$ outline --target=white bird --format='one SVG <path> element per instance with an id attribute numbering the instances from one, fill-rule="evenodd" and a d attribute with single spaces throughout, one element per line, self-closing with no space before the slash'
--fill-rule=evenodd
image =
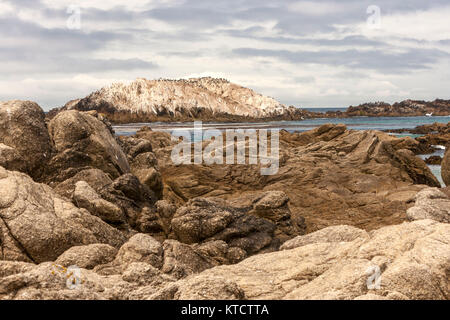
<path id="1" fill-rule="evenodd" d="M 433 113 L 427 113 L 426 116 L 428 117 L 432 117 Z"/>

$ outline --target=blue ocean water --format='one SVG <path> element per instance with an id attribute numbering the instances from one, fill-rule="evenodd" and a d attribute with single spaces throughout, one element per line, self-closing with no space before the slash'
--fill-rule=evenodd
<path id="1" fill-rule="evenodd" d="M 316 112 L 325 113 L 329 111 L 334 112 L 340 111 L 343 112 L 347 110 L 347 108 L 303 108 L 301 109 L 313 112 Z"/>
<path id="2" fill-rule="evenodd" d="M 445 116 L 427 117 L 423 116 L 421 117 L 363 117 L 341 118 L 326 118 L 308 119 L 300 121 L 278 121 L 268 122 L 246 123 L 227 123 L 203 122 L 203 129 L 229 129 L 233 128 L 246 129 L 248 128 L 283 129 L 290 131 L 297 131 L 301 132 L 310 130 L 327 123 L 339 124 L 340 123 L 347 125 L 348 129 L 361 130 L 377 130 L 400 129 L 409 129 L 426 124 L 431 124 L 435 122 L 442 123 L 449 123 L 450 117 Z M 156 122 L 152 123 L 142 123 L 119 125 L 113 127 L 118 135 L 131 135 L 144 126 L 148 126 L 155 130 L 167 131 L 180 130 L 189 130 L 193 128 L 193 123 L 169 123 Z"/>
<path id="3" fill-rule="evenodd" d="M 441 166 L 439 165 L 428 165 L 428 166 L 432 172 L 437 178 L 443 187 L 445 184 L 443 181 L 441 174 Z M 424 160 L 429 157 L 432 156 L 438 156 L 443 157 L 445 153 L 445 147 L 443 146 L 434 146 L 438 148 L 433 154 L 423 155 L 419 155 L 420 158 Z"/>

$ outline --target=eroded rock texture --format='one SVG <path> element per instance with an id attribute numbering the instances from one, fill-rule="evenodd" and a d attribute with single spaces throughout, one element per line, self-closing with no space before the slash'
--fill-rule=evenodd
<path id="1" fill-rule="evenodd" d="M 164 183 L 164 197 L 180 205 L 196 197 L 218 197 L 231 201 L 244 195 L 251 195 L 261 191 L 283 191 L 290 199 L 289 206 L 294 219 L 305 219 L 308 233 L 332 225 L 346 224 L 369 230 L 385 225 L 402 223 L 406 218 L 406 210 L 412 205 L 416 193 L 427 186 L 438 187 L 439 183 L 424 162 L 407 149 L 411 144 L 408 138 L 399 139 L 377 131 L 359 131 L 347 130 L 344 125 L 324 125 L 316 129 L 303 133 L 280 132 L 280 160 L 278 173 L 264 177 L 260 173 L 260 165 L 173 165 L 170 156 L 171 146 L 154 147 L 153 152 L 157 154 Z M 143 138 L 154 139 L 154 134 L 145 129 L 137 135 Z"/>
<path id="2" fill-rule="evenodd" d="M 43 173 L 43 169 L 52 156 L 52 149 L 49 136 L 45 122 L 45 115 L 42 109 L 36 103 L 29 101 L 12 100 L 7 102 L 0 102 L 0 165 L 10 170 L 18 170 L 28 174 L 34 178 L 39 179 Z"/>
<path id="3" fill-rule="evenodd" d="M 96 112 L 92 114 L 75 111 L 68 111 L 60 113 L 49 122 L 49 132 L 57 153 L 52 159 L 49 164 L 47 182 L 61 182 L 70 178 L 82 170 L 96 168 L 101 170 L 113 178 L 116 178 L 123 174 L 131 172 L 129 166 L 126 156 L 115 139 L 109 127 L 96 117 Z"/>
<path id="4" fill-rule="evenodd" d="M 1 260 L 14 260 L 39 263 L 46 261 L 53 261 L 66 250 L 73 246 L 100 243 L 108 244 L 117 248 L 126 240 L 121 232 L 105 223 L 100 219 L 92 215 L 88 211 L 78 208 L 70 202 L 62 198 L 46 185 L 36 183 L 29 177 L 22 173 L 8 171 L 0 166 L 0 224 Z"/>
<path id="5" fill-rule="evenodd" d="M 39 107 L 33 103 L 16 101 L 0 104 L 0 271 L 0 299 L 397 299 L 448 299 L 450 266 L 449 191 L 442 188 L 423 162 L 410 151 L 417 148 L 417 141 L 408 138 L 398 139 L 376 131 L 352 131 L 341 125 L 326 125 L 305 133 L 281 133 L 280 169 L 273 176 L 260 176 L 260 165 L 187 166 L 171 164 L 170 152 L 174 144 L 169 135 L 144 128 L 136 136 L 116 139 L 108 122 L 96 112 L 61 111 L 49 124 L 49 136 Z M 4 132 L 5 127 L 36 141 L 35 145 L 20 145 Z M 373 282 L 373 272 L 379 272 L 378 282 Z M 46 181 L 50 186 L 34 181 Z"/>

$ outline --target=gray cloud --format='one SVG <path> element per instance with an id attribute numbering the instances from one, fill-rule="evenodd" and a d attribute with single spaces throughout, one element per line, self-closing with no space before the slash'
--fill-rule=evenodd
<path id="1" fill-rule="evenodd" d="M 427 69 L 432 64 L 443 58 L 449 58 L 450 54 L 440 50 L 434 49 L 419 49 L 409 50 L 403 53 L 389 53 L 381 50 L 363 51 L 353 49 L 341 51 L 332 50 L 310 51 L 267 50 L 263 49 L 243 48 L 232 50 L 236 55 L 251 57 L 266 57 L 276 58 L 294 63 L 306 64 L 308 63 L 338 66 L 360 69 L 370 69 L 386 73 L 410 72 L 419 69 Z"/>
<path id="2" fill-rule="evenodd" d="M 376 0 L 311 0 L 299 5 L 295 0 L 274 1 L 270 0 L 208 0 L 148 1 L 140 3 L 142 9 L 130 8 L 128 1 L 107 10 L 96 0 L 82 3 L 82 30 L 68 30 L 64 24 L 68 16 L 65 7 L 47 8 L 42 0 L 2 0 L 14 7 L 14 13 L 6 15 L 0 14 L 0 81 L 6 79 L 22 80 L 30 78 L 44 80 L 48 83 L 61 78 L 69 79 L 71 75 L 86 74 L 100 78 L 126 78 L 151 71 L 151 77 L 182 76 L 193 74 L 217 73 L 233 79 L 248 81 L 261 91 L 289 104 L 308 102 L 331 105 L 336 102 L 350 104 L 349 98 L 340 94 L 347 91 L 354 100 L 354 94 L 371 99 L 373 91 L 387 92 L 386 99 L 395 99 L 388 91 L 407 92 L 413 87 L 415 92 L 424 92 L 445 98 L 447 83 L 432 85 L 441 79 L 449 82 L 448 75 L 436 74 L 450 65 L 449 48 L 450 40 L 446 39 L 434 41 L 396 35 L 373 37 L 355 32 L 351 27 L 367 19 L 366 8 L 374 3 L 380 7 L 383 15 L 410 13 L 430 9 L 436 10 L 448 4 L 448 0 L 412 0 L 406 1 Z M 54 87 L 37 86 L 32 97 L 49 104 L 62 105 L 68 100 L 70 84 L 64 84 L 64 92 L 58 94 Z M 281 77 L 289 87 L 307 86 L 318 96 L 295 95 L 284 89 L 279 81 Z M 329 82 L 321 81 L 321 76 L 340 85 L 339 90 L 324 94 Z M 44 21 L 19 14 L 20 9 L 35 10 Z M 353 82 L 361 79 L 367 80 L 363 87 L 353 90 Z M 310 64 L 316 64 L 327 74 L 318 74 L 314 68 L 307 69 Z M 421 72 L 426 81 L 415 77 L 415 72 Z M 17 98 L 26 96 L 26 92 L 17 91 Z M 85 92 L 83 88 L 73 88 L 76 93 Z M 424 22 L 432 25 L 434 21 L 429 20 Z M 1 93 L 9 88 L 0 88 Z M 367 77 L 368 72 L 375 77 Z M 349 86 L 343 90 L 345 82 Z"/>

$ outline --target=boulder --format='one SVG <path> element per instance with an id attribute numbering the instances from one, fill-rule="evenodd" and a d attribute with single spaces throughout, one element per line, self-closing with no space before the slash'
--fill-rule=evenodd
<path id="1" fill-rule="evenodd" d="M 160 173 L 157 169 L 153 168 L 136 169 L 132 169 L 133 174 L 137 177 L 142 184 L 146 186 L 151 190 L 153 191 L 157 199 L 161 199 L 163 194 L 163 185 L 162 178 Z"/>
<path id="2" fill-rule="evenodd" d="M 45 115 L 42 109 L 36 103 L 29 101 L 12 100 L 7 102 L 0 102 L 0 143 L 4 145 L 0 149 L 0 164 L 9 170 L 19 170 L 30 175 L 35 179 L 40 179 L 46 164 L 50 159 L 52 155 L 52 148 L 49 136 L 45 122 Z M 5 145 L 13 149 L 5 148 Z M 22 165 L 17 162 L 23 161 Z"/>
<path id="3" fill-rule="evenodd" d="M 268 192 L 262 195 L 254 196 L 249 205 L 236 199 L 229 203 L 220 199 L 206 198 L 196 198 L 190 201 L 184 206 L 178 209 L 172 220 L 171 225 L 174 236 L 180 241 L 187 244 L 200 243 L 205 243 L 210 241 L 219 240 L 226 242 L 229 246 L 239 248 L 245 252 L 244 257 L 248 254 L 254 254 L 263 250 L 276 250 L 282 242 L 302 232 L 300 228 L 292 221 L 289 209 L 287 205 L 288 198 L 284 193 Z M 238 202 L 240 206 L 233 206 Z"/>
<path id="4" fill-rule="evenodd" d="M 443 159 L 441 165 L 441 172 L 442 178 L 444 182 L 447 186 L 450 186 L 450 153 L 449 148 L 446 148 L 446 151 Z"/>
<path id="5" fill-rule="evenodd" d="M 175 279 L 168 275 L 161 273 L 158 269 L 151 265 L 146 263 L 140 262 L 131 262 L 122 274 L 122 280 L 131 283 L 140 287 L 144 287 L 144 290 L 148 290 L 155 291 L 154 288 L 165 285 L 168 283 L 176 281 Z M 135 291 L 136 298 L 139 299 L 139 289 Z"/>
<path id="6" fill-rule="evenodd" d="M 131 171 L 126 156 L 120 147 L 107 124 L 90 114 L 85 112 L 71 111 L 66 111 L 58 114 L 49 122 L 49 132 L 54 144 L 57 154 L 50 162 L 47 175 L 47 181 L 52 183 L 61 182 L 70 178 L 82 170 L 97 168 L 110 175 L 113 179 Z"/>
<path id="7" fill-rule="evenodd" d="M 175 240 L 167 240 L 163 243 L 164 255 L 164 263 L 161 270 L 165 273 L 169 274 L 178 279 L 184 278 L 190 275 L 201 272 L 218 265 L 214 260 L 202 254 L 189 245 L 181 243 Z"/>
<path id="8" fill-rule="evenodd" d="M 223 299 L 228 297 L 234 299 L 286 299 L 293 300 L 316 299 L 344 299 L 348 300 L 369 298 L 384 299 L 448 299 L 450 293 L 448 283 L 448 272 L 450 265 L 450 225 L 430 220 L 420 220 L 397 225 L 384 227 L 370 233 L 355 228 L 340 226 L 330 227 L 316 234 L 301 236 L 291 249 L 252 256 L 237 264 L 219 266 L 168 285 L 156 293 L 152 293 L 149 298 L 163 297 L 167 299 Z M 230 292 L 240 292 L 240 294 L 229 294 L 230 290 L 224 288 L 235 288 Z M 217 292 L 216 287 L 221 288 L 225 292 Z"/>
<path id="9" fill-rule="evenodd" d="M 102 254 L 91 245 L 71 248 L 57 259 L 64 265 L 56 263 L 42 263 L 38 265 L 22 262 L 0 261 L 0 299 L 144 299 L 180 299 L 184 300 L 203 299 L 288 299 L 292 300 L 315 299 L 377 300 L 392 299 L 448 299 L 450 293 L 448 284 L 450 225 L 426 219 L 381 228 L 370 232 L 348 226 L 335 226 L 293 239 L 290 245 L 279 251 L 255 255 L 233 265 L 218 265 L 217 258 L 223 256 L 228 246 L 222 241 L 214 241 L 190 246 L 170 239 L 161 244 L 151 237 L 141 234 L 136 235 L 120 248 L 115 260 L 90 270 L 81 267 L 67 268 L 67 264 L 92 266 L 100 261 L 110 261 L 116 252 L 108 247 L 110 253 L 99 259 Z M 105 272 L 108 267 L 117 269 L 113 272 Z"/>
<path id="10" fill-rule="evenodd" d="M 101 189 L 99 193 L 102 198 L 121 208 L 125 215 L 126 221 L 131 228 L 143 233 L 150 233 L 155 236 L 164 237 L 165 233 L 162 220 L 158 216 L 157 211 L 155 206 L 156 198 L 153 192 L 146 186 L 141 183 L 137 177 L 131 174 L 126 174 L 121 176 L 105 187 Z"/>
<path id="11" fill-rule="evenodd" d="M 306 232 L 306 226 L 304 218 L 299 216 L 293 217 L 288 206 L 289 198 L 283 191 L 267 191 L 256 197 L 252 202 L 252 208 L 248 213 L 264 218 L 275 223 L 277 227 L 275 233 L 275 237 L 279 238 L 281 242 L 283 242 L 293 237 Z"/>
<path id="12" fill-rule="evenodd" d="M 157 202 L 156 203 L 157 213 L 160 220 L 163 228 L 166 235 L 169 235 L 171 232 L 171 223 L 172 219 L 176 212 L 177 208 L 175 205 L 166 200 L 161 200 Z"/>
<path id="13" fill-rule="evenodd" d="M 70 202 L 59 196 L 48 186 L 36 183 L 29 177 L 22 173 L 8 171 L 0 167 L 0 218 L 1 260 L 14 260 L 39 263 L 46 261 L 53 261 L 66 250 L 74 246 L 102 243 L 117 247 L 121 246 L 125 239 L 121 232 L 107 224 L 84 209 L 79 209 Z"/>
<path id="14" fill-rule="evenodd" d="M 86 269 L 92 269 L 99 265 L 106 264 L 112 262 L 117 254 L 118 250 L 110 245 L 104 244 L 90 244 L 92 245 L 80 246 L 76 246 L 72 247 L 66 251 L 56 259 L 55 263 L 62 266 L 66 267 L 75 266 Z"/>
<path id="15" fill-rule="evenodd" d="M 75 189 L 73 195 L 73 199 L 75 204 L 80 208 L 84 208 L 94 215 L 98 217 L 104 221 L 111 224 L 122 224 L 126 223 L 126 219 L 123 213 L 121 208 L 120 208 L 114 204 L 103 199 L 98 194 L 87 182 L 83 181 L 76 182 Z"/>
<path id="16" fill-rule="evenodd" d="M 107 174 L 102 171 L 98 169 L 87 169 L 79 172 L 72 177 L 54 186 L 54 190 L 60 195 L 69 199 L 72 199 L 73 192 L 75 191 L 75 187 L 76 183 L 80 181 L 84 181 L 88 183 L 97 193 L 110 184 L 114 181 Z"/>
<path id="17" fill-rule="evenodd" d="M 115 260 L 116 264 L 121 265 L 124 270 L 128 264 L 135 262 L 143 262 L 148 264 L 158 269 L 162 268 L 163 262 L 163 248 L 161 244 L 156 240 L 150 236 L 143 234 L 136 234 L 131 238 L 120 248 Z"/>
<path id="18" fill-rule="evenodd" d="M 430 188 L 420 191 L 416 196 L 416 201 L 414 206 L 408 209 L 407 214 L 408 219 L 410 220 L 431 219 L 439 222 L 450 223 L 450 198 L 444 193 L 437 188 Z"/>
<path id="19" fill-rule="evenodd" d="M 4 144 L 0 143 L 0 166 L 12 171 L 16 171 L 27 172 L 27 167 L 26 163 L 17 150 Z"/>
<path id="20" fill-rule="evenodd" d="M 163 184 L 160 172 L 159 173 L 158 161 L 155 155 L 152 151 L 152 146 L 150 141 L 145 139 L 129 137 L 119 137 L 123 149 L 127 155 L 130 165 L 132 173 L 139 179 L 142 184 L 146 185 L 149 189 L 153 191 L 158 199 L 161 199 L 163 194 Z"/>
<path id="21" fill-rule="evenodd" d="M 153 151 L 151 142 L 145 139 L 131 137 L 129 136 L 120 136 L 119 141 L 123 151 L 127 154 L 127 156 L 130 161 L 134 158 L 140 154 L 144 153 L 151 152 Z"/>

